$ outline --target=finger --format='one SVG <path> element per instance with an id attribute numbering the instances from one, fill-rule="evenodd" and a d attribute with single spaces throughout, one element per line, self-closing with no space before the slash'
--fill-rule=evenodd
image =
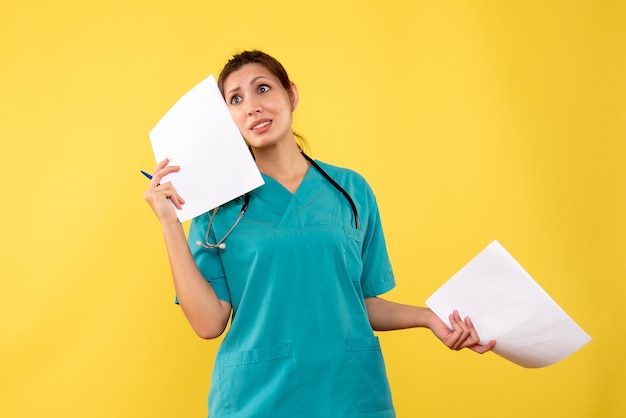
<path id="1" fill-rule="evenodd" d="M 457 350 L 463 348 L 463 344 L 467 337 L 470 332 L 465 329 L 467 328 L 456 311 L 454 313 L 449 315 L 449 318 L 452 329 L 451 333 L 449 337 L 449 343 L 448 345 L 450 349 Z"/>
<path id="2" fill-rule="evenodd" d="M 458 328 L 462 329 L 464 332 L 469 333 L 470 330 L 465 321 L 463 321 L 458 311 L 456 310 L 453 312 L 453 316 L 456 324 Z"/>
<path id="3" fill-rule="evenodd" d="M 181 197 L 176 193 L 176 194 L 170 197 L 170 199 L 174 205 L 178 210 L 182 210 L 182 206 L 185 202 L 183 198 Z"/>
<path id="4" fill-rule="evenodd" d="M 488 351 L 492 350 L 495 345 L 495 340 L 491 340 L 486 344 L 480 344 L 480 338 L 471 318 L 467 317 L 466 316 L 465 321 L 470 330 L 470 335 L 467 340 L 467 347 L 476 352 L 482 354 Z"/>
<path id="5" fill-rule="evenodd" d="M 152 172 L 151 186 L 158 186 L 160 182 L 160 177 L 157 179 L 155 179 L 155 176 L 158 176 L 158 172 L 168 165 L 170 159 L 166 158 L 164 160 L 160 161 Z"/>
<path id="6" fill-rule="evenodd" d="M 155 169 L 153 172 L 153 173 L 165 167 L 166 167 L 169 162 L 169 158 L 165 158 L 165 159 L 159 162 L 155 168 Z"/>
<path id="7" fill-rule="evenodd" d="M 455 310 L 453 314 L 454 321 L 454 325 L 455 329 L 459 334 L 456 344 L 454 348 L 457 350 L 473 345 L 479 342 L 476 332 L 472 333 L 472 328 L 469 324 L 462 320 L 460 314 Z"/>
<path id="8" fill-rule="evenodd" d="M 158 187 L 159 188 L 154 190 L 154 193 L 158 195 L 158 199 L 164 200 L 168 198 L 175 207 L 180 210 L 185 202 L 185 200 L 178 194 L 176 190 L 170 182 L 166 182 Z"/>
<path id="9" fill-rule="evenodd" d="M 496 341 L 495 340 L 491 340 L 486 344 L 477 344 L 468 348 L 477 353 L 482 354 L 492 350 L 495 346 L 496 345 Z"/>
<path id="10" fill-rule="evenodd" d="M 153 187 L 157 187 L 161 185 L 162 183 L 162 179 L 166 176 L 172 173 L 174 173 L 180 171 L 180 166 L 167 166 L 154 172 L 151 184 Z"/>
<path id="11" fill-rule="evenodd" d="M 456 316 L 456 320 L 455 324 L 460 334 L 454 349 L 458 350 L 476 345 L 480 342 L 477 331 L 476 331 L 468 317 L 465 321 L 461 320 L 460 316 Z"/>
<path id="12" fill-rule="evenodd" d="M 168 165 L 170 160 L 167 158 L 157 164 L 157 165 L 152 173 L 152 177 L 151 186 L 154 187 L 158 187 L 162 181 L 163 177 L 174 172 L 180 171 L 180 166 L 174 165 Z"/>
<path id="13" fill-rule="evenodd" d="M 473 323 L 469 317 L 465 317 L 465 322 L 468 328 L 470 333 L 468 339 L 468 345 L 472 345 L 476 344 L 480 342 L 480 337 L 479 339 L 478 333 Z"/>

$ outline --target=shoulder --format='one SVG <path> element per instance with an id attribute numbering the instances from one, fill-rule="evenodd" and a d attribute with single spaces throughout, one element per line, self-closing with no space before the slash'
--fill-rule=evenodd
<path id="1" fill-rule="evenodd" d="M 359 173 L 351 169 L 330 164 L 319 160 L 315 160 L 316 163 L 333 178 L 339 180 L 345 181 L 350 184 L 365 186 L 369 187 L 366 179 Z"/>
<path id="2" fill-rule="evenodd" d="M 326 163 L 321 161 L 315 160 L 315 161 L 324 171 L 346 191 L 357 204 L 359 206 L 373 208 L 377 206 L 375 194 L 373 190 L 363 175 L 351 169 L 346 168 Z"/>

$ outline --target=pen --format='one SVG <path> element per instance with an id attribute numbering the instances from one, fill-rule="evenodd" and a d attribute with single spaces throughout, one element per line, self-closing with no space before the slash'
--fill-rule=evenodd
<path id="1" fill-rule="evenodd" d="M 143 175 L 149 179 L 152 179 L 152 175 L 142 170 L 139 171 L 143 174 Z"/>

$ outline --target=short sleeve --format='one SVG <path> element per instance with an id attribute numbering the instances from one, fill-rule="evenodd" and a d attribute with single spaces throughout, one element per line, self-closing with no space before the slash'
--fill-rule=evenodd
<path id="1" fill-rule="evenodd" d="M 202 275 L 210 284 L 216 293 L 217 297 L 221 300 L 231 303 L 231 299 L 222 264 L 219 249 L 207 249 L 196 243 L 205 243 L 208 221 L 210 214 L 206 213 L 197 217 L 192 220 L 189 230 L 188 239 L 188 244 L 196 264 Z M 213 229 L 209 230 L 209 242 L 216 242 Z"/>
<path id="2" fill-rule="evenodd" d="M 361 221 L 361 227 L 364 233 L 362 254 L 363 268 L 361 280 L 362 291 L 365 298 L 374 297 L 380 295 L 389 291 L 395 287 L 395 280 L 390 260 L 388 254 L 379 210 L 374 193 L 368 184 L 364 183 L 364 201 L 361 206 L 361 211 L 364 215 Z"/>

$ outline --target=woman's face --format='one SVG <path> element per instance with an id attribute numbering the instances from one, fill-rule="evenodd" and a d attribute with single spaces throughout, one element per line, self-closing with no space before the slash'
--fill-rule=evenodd
<path id="1" fill-rule="evenodd" d="M 264 148 L 276 145 L 283 141 L 293 141 L 292 126 L 292 113 L 297 103 L 297 92 L 294 84 L 289 92 L 285 90 L 276 76 L 264 66 L 259 64 L 247 64 L 229 75 L 224 83 L 224 94 L 231 116 L 248 144 L 253 148 Z"/>

